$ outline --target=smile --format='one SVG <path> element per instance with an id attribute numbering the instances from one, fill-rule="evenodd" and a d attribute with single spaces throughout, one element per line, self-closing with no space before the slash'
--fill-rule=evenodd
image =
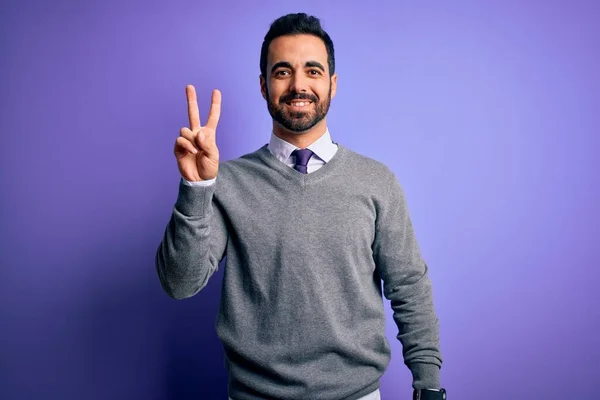
<path id="1" fill-rule="evenodd" d="M 292 107 L 295 108 L 303 108 L 308 106 L 313 103 L 310 101 L 294 101 L 292 102 L 286 102 L 287 105 Z"/>

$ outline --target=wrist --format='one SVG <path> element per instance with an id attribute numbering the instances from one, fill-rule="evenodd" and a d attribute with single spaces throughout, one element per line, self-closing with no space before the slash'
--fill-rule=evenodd
<path id="1" fill-rule="evenodd" d="M 440 371 L 440 367 L 437 365 L 428 363 L 420 362 L 410 364 L 409 367 L 413 377 L 413 389 L 439 389 L 441 388 L 439 375 Z"/>

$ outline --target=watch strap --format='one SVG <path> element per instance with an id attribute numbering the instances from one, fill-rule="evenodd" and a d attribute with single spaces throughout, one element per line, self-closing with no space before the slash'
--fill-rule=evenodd
<path id="1" fill-rule="evenodd" d="M 446 400 L 447 398 L 446 394 L 446 390 L 442 388 L 440 390 L 418 389 L 414 390 L 413 395 L 413 400 Z"/>

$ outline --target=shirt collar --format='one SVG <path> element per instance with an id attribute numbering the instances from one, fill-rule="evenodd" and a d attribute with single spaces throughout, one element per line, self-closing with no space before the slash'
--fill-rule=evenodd
<path id="1" fill-rule="evenodd" d="M 314 154 L 325 162 L 329 162 L 334 155 L 337 149 L 337 145 L 332 142 L 329 130 L 327 128 L 324 134 L 318 139 L 306 148 L 311 150 Z M 271 137 L 268 146 L 269 151 L 279 160 L 285 163 L 289 158 L 294 150 L 299 149 L 296 146 L 278 137 L 273 133 L 271 133 Z"/>

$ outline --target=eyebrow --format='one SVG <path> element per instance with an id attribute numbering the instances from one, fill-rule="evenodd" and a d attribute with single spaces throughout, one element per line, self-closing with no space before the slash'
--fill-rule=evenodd
<path id="1" fill-rule="evenodd" d="M 289 62 L 285 61 L 281 61 L 274 64 L 271 70 L 271 73 L 275 72 L 276 69 L 281 68 L 286 68 L 293 69 L 292 66 Z M 325 72 L 325 69 L 322 64 L 316 61 L 307 61 L 305 64 L 305 68 L 310 67 L 315 67 Z"/>
<path id="2" fill-rule="evenodd" d="M 306 61 L 305 67 L 315 67 L 322 70 L 324 73 L 325 71 L 325 69 L 323 65 L 316 61 L 308 61 L 307 63 Z"/>

